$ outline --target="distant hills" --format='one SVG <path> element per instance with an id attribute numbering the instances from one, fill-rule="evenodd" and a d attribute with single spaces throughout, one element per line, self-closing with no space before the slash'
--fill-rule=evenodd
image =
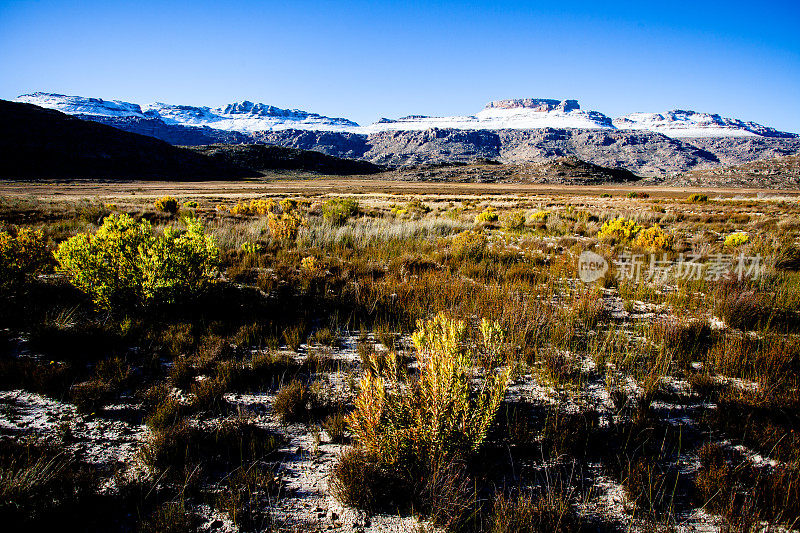
<path id="1" fill-rule="evenodd" d="M 535 98 L 492 101 L 475 115 L 436 117 L 413 115 L 396 119 L 383 119 L 365 127 L 345 118 L 334 118 L 299 110 L 289 110 L 247 101 L 214 108 L 160 103 L 143 105 L 120 101 L 45 93 L 21 95 L 18 100 L 54 109 L 130 132 L 154 137 L 175 145 L 244 144 L 274 145 L 303 150 L 311 150 L 340 158 L 358 159 L 380 165 L 403 167 L 448 163 L 468 163 L 482 158 L 513 164 L 544 163 L 560 157 L 572 157 L 603 167 L 624 169 L 639 175 L 666 179 L 689 171 L 709 169 L 795 153 L 800 149 L 800 136 L 758 124 L 708 113 L 678 110 L 662 113 L 635 113 L 613 119 L 597 111 L 583 111 L 577 101 Z"/>

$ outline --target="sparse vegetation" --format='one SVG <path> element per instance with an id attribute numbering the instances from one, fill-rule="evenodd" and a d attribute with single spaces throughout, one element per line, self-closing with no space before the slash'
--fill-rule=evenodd
<path id="1" fill-rule="evenodd" d="M 673 524 L 734 530 L 790 529 L 800 523 L 798 405 L 800 281 L 797 257 L 800 209 L 795 202 L 763 198 L 687 200 L 685 194 L 654 192 L 647 202 L 589 191 L 568 195 L 370 194 L 350 191 L 339 199 L 330 190 L 286 197 L 272 189 L 265 195 L 176 191 L 174 196 L 203 198 L 174 217 L 154 204 L 150 194 L 114 194 L 114 201 L 0 200 L 0 262 L 3 287 L 0 296 L 0 517 L 15 530 L 84 522 L 89 530 L 142 531 L 194 530 L 220 520 L 240 531 L 347 526 L 316 488 L 325 474 L 331 495 L 345 506 L 359 508 L 354 530 L 374 519 L 398 524 L 412 516 L 448 531 L 575 531 L 654 530 Z M 578 256 L 591 250 L 613 266 L 600 280 L 586 285 L 577 275 Z M 640 262 L 625 276 L 622 255 Z M 441 193 L 458 184 L 430 184 Z M 758 270 L 744 263 L 758 255 Z M 664 276 L 649 270 L 664 264 Z"/>

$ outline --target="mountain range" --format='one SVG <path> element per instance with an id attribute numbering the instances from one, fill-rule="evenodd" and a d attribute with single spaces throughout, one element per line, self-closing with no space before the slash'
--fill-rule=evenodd
<path id="1" fill-rule="evenodd" d="M 473 115 L 442 117 L 412 115 L 395 119 L 382 119 L 365 127 L 345 118 L 334 118 L 299 110 L 282 109 L 270 105 L 245 101 L 214 108 L 158 103 L 143 105 L 121 101 L 37 92 L 20 96 L 15 100 L 48 108 L 127 131 L 154 137 L 176 145 L 239 144 L 266 144 L 317 151 L 330 155 L 397 167 L 490 159 L 506 163 L 537 163 L 560 157 L 575 157 L 593 164 L 625 169 L 643 176 L 665 177 L 697 169 L 706 169 L 796 153 L 800 148 L 800 136 L 755 123 L 713 114 L 682 110 L 659 113 L 638 113 L 612 118 L 598 111 L 582 110 L 576 100 L 536 99 L 495 100 Z"/>

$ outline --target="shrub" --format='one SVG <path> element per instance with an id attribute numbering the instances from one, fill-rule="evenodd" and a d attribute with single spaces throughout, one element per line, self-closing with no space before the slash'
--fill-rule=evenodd
<path id="1" fill-rule="evenodd" d="M 186 201 L 183 205 L 183 207 L 190 209 L 194 209 L 199 207 L 199 205 L 197 201 L 191 200 L 190 201 Z"/>
<path id="2" fill-rule="evenodd" d="M 495 222 L 499 219 L 497 212 L 493 207 L 489 206 L 475 217 L 475 223 L 490 223 Z"/>
<path id="3" fill-rule="evenodd" d="M 743 232 L 736 232 L 727 236 L 724 240 L 724 247 L 735 248 L 749 242 L 749 237 L 747 233 Z"/>
<path id="4" fill-rule="evenodd" d="M 489 371 L 476 392 L 471 385 L 474 365 L 479 357 L 494 354 L 498 351 L 501 337 L 498 326 L 487 321 L 481 329 L 480 351 L 465 346 L 466 328 L 464 323 L 441 314 L 428 321 L 420 321 L 412 337 L 418 354 L 420 368 L 418 380 L 410 386 L 401 386 L 397 379 L 396 369 L 389 368 L 380 373 L 368 368 L 360 382 L 360 393 L 355 402 L 355 410 L 348 418 L 348 425 L 358 443 L 390 464 L 407 461 L 411 464 L 436 464 L 455 454 L 475 452 L 481 447 L 505 392 L 509 372 L 493 373 L 491 360 L 487 364 Z"/>
<path id="5" fill-rule="evenodd" d="M 323 219 L 334 225 L 343 225 L 349 218 L 357 215 L 359 211 L 359 204 L 357 200 L 350 198 L 339 198 L 326 201 L 322 207 Z"/>
<path id="6" fill-rule="evenodd" d="M 691 203 L 704 203 L 708 202 L 708 196 L 705 194 L 696 193 L 690 195 L 687 200 Z"/>
<path id="7" fill-rule="evenodd" d="M 275 207 L 275 203 L 273 200 L 265 199 L 253 199 L 250 203 L 248 211 L 249 211 L 249 214 L 263 216 L 271 213 Z M 288 212 L 290 209 L 284 209 L 284 212 Z M 284 204 L 282 200 L 281 204 L 282 208 Z"/>
<path id="8" fill-rule="evenodd" d="M 187 218 L 187 228 L 184 233 L 170 227 L 160 235 L 154 235 L 150 223 L 146 221 L 137 222 L 128 215 L 109 215 L 94 235 L 86 233 L 79 234 L 61 243 L 55 255 L 60 270 L 67 274 L 75 286 L 92 296 L 96 304 L 107 309 L 118 303 L 129 304 L 143 304 L 156 300 L 171 301 L 180 296 L 196 293 L 204 288 L 215 277 L 219 259 L 219 251 L 211 237 L 206 235 L 200 222 Z"/>
<path id="9" fill-rule="evenodd" d="M 173 214 L 177 212 L 179 203 L 177 199 L 171 196 L 164 196 L 157 199 L 154 204 L 156 208 L 161 211 L 171 213 Z"/>
<path id="10" fill-rule="evenodd" d="M 634 242 L 636 246 L 652 250 L 669 250 L 672 248 L 674 241 L 674 237 L 663 230 L 658 226 L 653 226 L 651 227 L 639 232 Z"/>
<path id="11" fill-rule="evenodd" d="M 400 206 L 393 204 L 390 206 L 392 214 L 399 217 L 404 215 L 408 215 L 412 218 L 419 218 L 431 211 L 431 208 L 419 200 L 415 198 L 406 203 L 404 206 Z"/>
<path id="12" fill-rule="evenodd" d="M 638 198 L 642 199 L 646 199 L 650 196 L 649 194 L 645 192 L 640 192 L 632 191 L 627 194 L 628 199 L 629 198 L 634 199 Z"/>
<path id="13" fill-rule="evenodd" d="M 602 193 L 600 196 L 600 198 L 612 198 L 612 195 L 609 193 Z"/>
<path id="14" fill-rule="evenodd" d="M 619 217 L 606 221 L 603 225 L 597 235 L 599 239 L 609 240 L 616 243 L 626 244 L 635 238 L 642 229 L 635 221 L 627 219 L 623 217 Z"/>
<path id="15" fill-rule="evenodd" d="M 508 230 L 518 230 L 524 227 L 526 221 L 524 213 L 519 212 L 512 212 L 503 215 L 500 219 L 500 221 L 503 227 Z"/>
<path id="16" fill-rule="evenodd" d="M 359 448 L 353 448 L 344 452 L 339 458 L 333 469 L 330 481 L 331 492 L 339 501 L 348 506 L 369 511 L 388 511 L 392 512 L 403 509 L 409 501 L 411 492 L 404 479 L 400 478 L 400 473 L 382 462 L 378 456 L 372 452 Z"/>
<path id="17" fill-rule="evenodd" d="M 300 269 L 310 273 L 318 272 L 319 268 L 319 263 L 316 258 L 317 257 L 311 256 L 307 256 L 301 260 Z"/>
<path id="18" fill-rule="evenodd" d="M 530 221 L 535 224 L 542 224 L 546 222 L 548 218 L 551 213 L 549 210 L 538 210 L 533 213 L 530 217 Z"/>
<path id="19" fill-rule="evenodd" d="M 285 213 L 281 215 L 277 215 L 269 213 L 268 224 L 272 238 L 285 241 L 291 241 L 295 239 L 297 235 L 299 227 L 305 224 L 303 218 L 298 215 L 289 213 Z"/>
<path id="20" fill-rule="evenodd" d="M 481 232 L 470 231 L 466 231 L 456 235 L 453 239 L 451 245 L 451 249 L 453 256 L 459 259 L 468 259 L 474 261 L 478 261 L 482 259 L 486 253 L 488 244 L 488 240 L 485 234 Z"/>
<path id="21" fill-rule="evenodd" d="M 22 281 L 26 277 L 42 272 L 52 259 L 48 252 L 42 230 L 23 229 L 10 233 L 4 231 L 0 232 L 0 284 Z"/>

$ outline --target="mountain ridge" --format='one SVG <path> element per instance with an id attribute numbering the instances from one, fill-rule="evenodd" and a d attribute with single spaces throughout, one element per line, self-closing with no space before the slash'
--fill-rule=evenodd
<path id="1" fill-rule="evenodd" d="M 61 111 L 68 114 L 113 117 L 160 118 L 165 124 L 189 126 L 206 126 L 216 129 L 252 134 L 257 132 L 287 129 L 299 129 L 367 134 L 390 130 L 395 131 L 421 130 L 434 128 L 499 130 L 506 129 L 522 130 L 548 128 L 631 130 L 647 130 L 673 137 L 702 137 L 751 136 L 785 138 L 795 138 L 798 134 L 780 131 L 754 122 L 722 117 L 718 114 L 681 110 L 674 110 L 661 113 L 632 113 L 614 119 L 598 111 L 582 110 L 577 100 L 564 100 L 537 98 L 506 99 L 489 102 L 477 114 L 436 117 L 411 114 L 397 119 L 384 118 L 364 127 L 346 118 L 330 117 L 295 109 L 283 109 L 267 104 L 245 100 L 218 107 L 177 105 L 158 102 L 144 105 L 128 102 L 42 92 L 21 95 L 15 100 Z"/>

